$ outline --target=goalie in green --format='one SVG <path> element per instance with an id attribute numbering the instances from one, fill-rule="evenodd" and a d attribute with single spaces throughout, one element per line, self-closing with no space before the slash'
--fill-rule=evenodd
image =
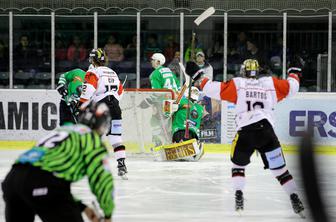
<path id="1" fill-rule="evenodd" d="M 164 113 L 166 117 L 172 117 L 172 140 L 173 144 L 160 146 L 154 148 L 153 150 L 157 155 L 158 159 L 163 160 L 176 160 L 197 161 L 202 157 L 204 153 L 203 144 L 199 141 L 200 129 L 201 122 L 204 115 L 204 107 L 197 103 L 200 93 L 196 87 L 191 87 L 191 95 L 189 104 L 190 108 L 190 112 L 189 119 L 186 121 L 187 113 L 188 101 L 187 97 L 189 91 L 185 92 L 185 97 L 180 100 L 179 105 L 173 100 L 168 100 L 164 101 L 163 108 Z M 186 122 L 189 126 L 189 138 L 185 138 Z"/>

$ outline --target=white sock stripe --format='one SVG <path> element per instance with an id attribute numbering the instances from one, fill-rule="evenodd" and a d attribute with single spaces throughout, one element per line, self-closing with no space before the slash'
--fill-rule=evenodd
<path id="1" fill-rule="evenodd" d="M 126 158 L 126 154 L 125 150 L 122 150 L 115 152 L 115 159 L 117 160 L 121 158 Z"/>

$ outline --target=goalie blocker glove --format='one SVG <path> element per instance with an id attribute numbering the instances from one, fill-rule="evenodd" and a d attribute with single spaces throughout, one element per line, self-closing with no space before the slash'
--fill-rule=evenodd
<path id="1" fill-rule="evenodd" d="M 186 67 L 186 71 L 187 75 L 189 75 L 191 77 L 192 81 L 196 81 L 200 79 L 204 73 L 203 72 L 202 68 L 201 70 L 200 68 L 195 62 L 189 61 L 188 63 L 187 61 Z"/>
<path id="2" fill-rule="evenodd" d="M 64 84 L 59 84 L 56 89 L 59 93 L 60 95 L 64 97 L 67 96 L 68 93 L 66 88 Z"/>

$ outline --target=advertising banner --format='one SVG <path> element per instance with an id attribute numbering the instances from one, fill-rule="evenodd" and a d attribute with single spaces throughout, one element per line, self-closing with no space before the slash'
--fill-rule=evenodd
<path id="1" fill-rule="evenodd" d="M 0 140 L 36 140 L 59 125 L 58 118 L 60 95 L 54 90 L 16 90 L 0 90 Z M 301 93 L 296 96 L 287 100 L 280 102 L 275 108 L 275 130 L 282 144 L 296 144 L 302 133 L 308 128 L 313 129 L 315 138 L 317 143 L 323 145 L 336 145 L 336 105 L 334 105 L 336 98 L 336 93 Z M 202 129 L 201 139 L 208 143 L 216 143 L 231 144 L 236 132 L 235 117 L 235 105 L 227 102 L 214 101 L 212 104 L 212 112 L 208 112 L 209 114 Z M 125 112 L 123 115 L 134 115 L 126 111 L 122 102 L 121 106 Z M 149 112 L 145 119 L 150 120 Z M 124 104 L 127 101 L 125 96 Z"/>
<path id="2" fill-rule="evenodd" d="M 35 140 L 46 134 L 46 132 L 54 129 L 59 125 L 58 120 L 58 108 L 60 99 L 60 95 L 54 90 L 0 90 L 0 140 Z"/>

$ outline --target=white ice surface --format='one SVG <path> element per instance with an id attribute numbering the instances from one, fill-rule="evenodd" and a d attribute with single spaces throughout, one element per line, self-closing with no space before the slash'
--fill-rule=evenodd
<path id="1" fill-rule="evenodd" d="M 268 170 L 264 170 L 260 157 L 253 156 L 251 164 L 247 168 L 246 172 L 247 182 L 245 192 L 245 210 L 241 216 L 234 211 L 234 195 L 231 185 L 231 165 L 228 154 L 208 154 L 198 162 L 155 162 L 151 157 L 143 158 L 132 157 L 127 160 L 129 180 L 125 181 L 115 176 L 115 195 L 116 207 L 113 217 L 113 222 L 214 222 L 282 222 L 309 221 L 309 219 L 304 220 L 293 213 L 289 199 L 276 180 Z M 322 182 L 325 186 L 325 191 L 331 199 L 335 200 L 336 156 L 322 156 L 322 168 L 327 170 Z M 0 180 L 3 180 L 13 161 L 21 151 L 0 151 Z M 88 187 L 86 179 L 74 184 L 72 188 L 74 194 L 86 203 L 90 204 L 94 198 Z M 286 155 L 288 168 L 300 186 L 301 183 L 297 166 L 297 155 Z M 0 222 L 4 221 L 4 203 L 0 197 Z M 332 201 L 328 210 L 336 216 L 336 208 Z M 116 170 L 114 166 L 112 171 L 116 176 Z M 115 166 L 115 162 L 112 158 L 111 163 Z M 299 187 L 299 195 L 303 192 Z M 303 203 L 307 205 L 304 197 Z"/>

